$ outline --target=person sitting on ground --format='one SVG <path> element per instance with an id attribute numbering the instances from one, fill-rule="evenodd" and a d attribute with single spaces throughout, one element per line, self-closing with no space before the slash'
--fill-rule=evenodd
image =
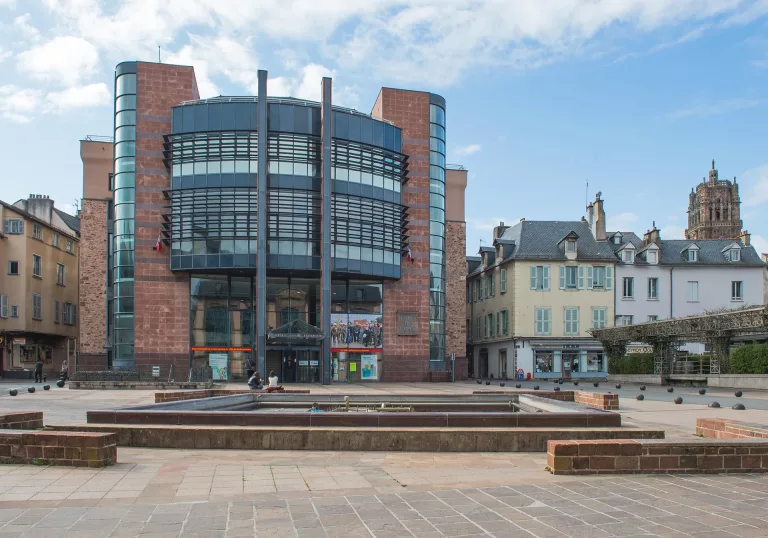
<path id="1" fill-rule="evenodd" d="M 271 370 L 268 379 L 269 384 L 268 384 L 267 392 L 284 391 L 283 387 L 278 385 L 278 378 L 273 370 Z"/>
<path id="2" fill-rule="evenodd" d="M 260 373 L 257 371 L 255 371 L 248 381 L 248 385 L 251 390 L 263 390 L 263 383 L 260 377 Z"/>

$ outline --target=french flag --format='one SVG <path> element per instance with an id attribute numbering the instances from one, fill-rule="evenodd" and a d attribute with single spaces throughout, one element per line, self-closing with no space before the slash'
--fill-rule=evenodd
<path id="1" fill-rule="evenodd" d="M 153 249 L 154 250 L 157 252 L 159 252 L 162 250 L 162 246 L 161 235 L 158 235 L 157 241 L 156 244 Z"/>
<path id="2" fill-rule="evenodd" d="M 412 263 L 413 261 L 412 252 L 410 246 L 408 246 L 408 249 L 406 255 L 408 261 Z"/>

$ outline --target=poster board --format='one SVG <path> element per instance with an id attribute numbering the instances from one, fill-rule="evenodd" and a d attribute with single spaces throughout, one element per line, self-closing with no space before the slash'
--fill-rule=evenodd
<path id="1" fill-rule="evenodd" d="M 209 356 L 209 365 L 212 370 L 212 379 L 215 381 L 226 381 L 228 378 L 228 353 L 211 353 Z"/>
<path id="2" fill-rule="evenodd" d="M 361 380 L 377 380 L 378 377 L 377 372 L 377 366 L 378 364 L 377 355 L 373 354 L 361 354 Z"/>

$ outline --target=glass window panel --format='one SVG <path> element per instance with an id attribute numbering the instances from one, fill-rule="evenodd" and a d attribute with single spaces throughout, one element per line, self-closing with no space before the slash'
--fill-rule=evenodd
<path id="1" fill-rule="evenodd" d="M 280 174 L 293 174 L 293 162 L 279 161 L 278 165 L 278 169 Z"/>
<path id="2" fill-rule="evenodd" d="M 194 174 L 206 174 L 207 172 L 207 163 L 203 161 L 198 161 L 194 163 Z"/>
<path id="3" fill-rule="evenodd" d="M 116 111 L 119 112 L 125 110 L 136 110 L 136 95 L 124 95 L 116 99 Z"/>
<path id="4" fill-rule="evenodd" d="M 217 174 L 221 172 L 221 161 L 215 160 L 213 161 L 208 161 L 207 163 L 208 171 L 206 171 L 210 174 Z"/>
<path id="5" fill-rule="evenodd" d="M 221 162 L 221 172 L 224 173 L 234 173 L 235 171 L 235 161 L 227 160 Z"/>
<path id="6" fill-rule="evenodd" d="M 184 176 L 190 176 L 194 174 L 194 163 L 190 162 L 185 162 L 187 163 L 182 163 L 181 170 L 181 175 Z"/>
<path id="7" fill-rule="evenodd" d="M 134 95 L 136 92 L 136 88 L 137 74 L 126 74 L 118 77 L 116 81 L 116 95 L 118 96 L 129 93 Z"/>
<path id="8" fill-rule="evenodd" d="M 237 160 L 239 161 L 235 161 L 235 173 L 248 173 L 249 171 L 249 161 Z"/>
<path id="9" fill-rule="evenodd" d="M 136 147 L 135 142 L 131 141 L 132 142 L 120 142 L 115 145 L 115 158 L 126 157 L 135 157 Z"/>
<path id="10" fill-rule="evenodd" d="M 128 125 L 136 125 L 136 114 L 135 110 L 130 110 L 128 111 L 117 112 L 115 120 L 115 126 L 118 127 Z"/>

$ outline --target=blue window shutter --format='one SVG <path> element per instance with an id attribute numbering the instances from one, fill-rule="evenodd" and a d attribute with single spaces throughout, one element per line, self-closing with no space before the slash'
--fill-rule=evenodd
<path id="1" fill-rule="evenodd" d="M 530 289 L 535 289 L 537 288 L 536 267 L 537 266 L 531 266 L 530 269 Z"/>
<path id="2" fill-rule="evenodd" d="M 549 267 L 548 265 L 543 267 L 542 275 L 543 273 L 542 282 L 542 288 L 547 291 L 551 290 L 550 289 L 550 265 Z"/>
<path id="3" fill-rule="evenodd" d="M 606 289 L 611 291 L 612 287 L 612 266 L 606 266 L 605 270 L 606 272 Z"/>
<path id="4" fill-rule="evenodd" d="M 560 266 L 559 269 L 559 288 L 561 289 L 565 289 L 566 285 L 566 278 L 565 276 L 566 270 L 564 266 Z"/>
<path id="5" fill-rule="evenodd" d="M 593 289 L 593 267 L 588 265 L 587 270 L 587 289 Z"/>
<path id="6" fill-rule="evenodd" d="M 578 289 L 582 289 L 582 291 L 585 287 L 585 283 L 584 266 L 579 265 L 578 270 Z"/>

